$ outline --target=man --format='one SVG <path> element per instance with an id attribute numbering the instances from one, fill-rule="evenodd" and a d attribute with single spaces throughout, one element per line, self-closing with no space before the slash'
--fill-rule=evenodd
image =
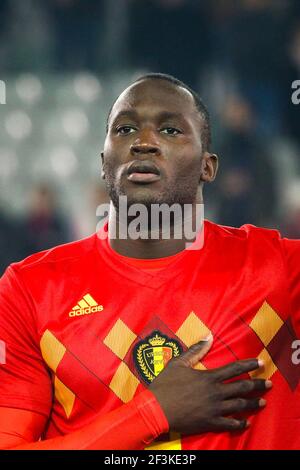
<path id="1" fill-rule="evenodd" d="M 237 229 L 218 226 L 206 221 L 191 240 L 185 235 L 174 237 L 179 222 L 176 215 L 171 220 L 171 237 L 164 237 L 163 217 L 147 231 L 154 237 L 145 238 L 145 228 L 139 236 L 124 237 L 122 231 L 129 215 L 127 228 L 134 221 L 130 209 L 137 203 L 150 210 L 156 204 L 190 205 L 193 223 L 201 205 L 203 184 L 214 180 L 217 170 L 217 157 L 210 152 L 210 129 L 208 113 L 198 96 L 185 85 L 169 76 L 154 74 L 140 78 L 126 89 L 114 104 L 108 118 L 107 135 L 102 155 L 103 173 L 112 202 L 108 223 L 97 235 L 34 255 L 9 267 L 1 281 L 0 337 L 6 347 L 6 363 L 0 367 L 0 442 L 2 448 L 37 449 L 269 449 L 299 448 L 299 371 L 296 340 L 299 336 L 300 282 L 300 242 L 281 239 L 277 232 L 247 226 Z M 128 214 L 121 214 L 121 199 L 127 196 Z M 147 212 L 147 221 L 152 223 L 152 212 Z"/>

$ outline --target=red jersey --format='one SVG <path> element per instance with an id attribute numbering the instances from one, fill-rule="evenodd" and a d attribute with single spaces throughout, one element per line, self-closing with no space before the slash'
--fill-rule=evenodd
<path id="1" fill-rule="evenodd" d="M 247 414 L 252 426 L 241 432 L 207 433 L 191 437 L 163 436 L 164 442 L 153 443 L 153 449 L 300 449 L 300 407 L 299 392 L 300 369 L 295 342 L 300 336 L 300 241 L 282 239 L 277 231 L 247 226 L 237 229 L 219 226 L 205 221 L 205 246 L 200 250 L 186 250 L 164 260 L 149 260 L 132 262 L 114 252 L 106 241 L 96 235 L 34 255 L 9 267 L 0 282 L 0 339 L 6 343 L 6 364 L 0 365 L 0 406 L 31 410 L 49 417 L 44 439 L 67 434 L 91 422 L 96 416 L 105 414 L 128 402 L 143 390 L 159 373 L 168 361 L 211 332 L 214 337 L 213 347 L 199 365 L 199 369 L 219 367 L 236 360 L 256 357 L 264 360 L 266 366 L 250 376 L 273 380 L 273 387 L 267 397 L 267 406 L 258 412 Z"/>

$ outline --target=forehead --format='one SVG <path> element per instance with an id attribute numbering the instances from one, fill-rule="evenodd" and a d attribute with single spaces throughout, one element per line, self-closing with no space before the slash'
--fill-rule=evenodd
<path id="1" fill-rule="evenodd" d="M 196 107 L 192 94 L 186 89 L 163 80 L 155 79 L 147 79 L 140 82 L 133 84 L 123 91 L 116 101 L 112 109 L 110 119 L 114 119 L 118 114 L 127 110 L 134 110 L 147 115 L 152 113 L 161 112 L 182 113 L 191 118 L 199 119 L 199 113 Z"/>

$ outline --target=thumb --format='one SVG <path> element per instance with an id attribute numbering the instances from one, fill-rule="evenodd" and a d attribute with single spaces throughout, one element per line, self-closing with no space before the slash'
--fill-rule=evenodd
<path id="1" fill-rule="evenodd" d="M 210 334 L 205 338 L 204 338 L 190 347 L 185 353 L 180 356 L 180 359 L 184 362 L 187 367 L 194 367 L 207 353 L 211 347 L 213 342 L 213 336 L 214 335 Z"/>

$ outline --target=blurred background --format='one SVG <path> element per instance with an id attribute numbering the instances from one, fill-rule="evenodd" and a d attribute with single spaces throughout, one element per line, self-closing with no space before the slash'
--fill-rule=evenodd
<path id="1" fill-rule="evenodd" d="M 285 237 L 300 238 L 300 107 L 292 104 L 292 82 L 300 78 L 300 0 L 100 0 L 0 0 L 0 79 L 6 83 L 6 104 L 0 104 L 0 275 L 9 263 L 41 250 L 91 234 L 97 228 L 96 205 L 108 200 L 100 178 L 100 153 L 104 142 L 106 116 L 112 102 L 127 85 L 141 74 L 151 71 L 173 74 L 198 91 L 210 110 L 213 128 L 213 151 L 220 155 L 220 169 L 216 182 L 205 189 L 206 217 L 221 224 L 237 226 L 247 223 L 279 229 Z"/>

